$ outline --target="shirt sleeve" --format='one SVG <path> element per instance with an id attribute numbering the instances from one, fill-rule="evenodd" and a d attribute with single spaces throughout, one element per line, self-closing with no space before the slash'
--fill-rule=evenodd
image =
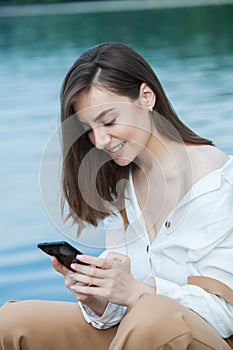
<path id="1" fill-rule="evenodd" d="M 100 316 L 97 314 L 91 309 L 85 305 L 80 302 L 79 301 L 79 305 L 85 319 L 88 323 L 92 324 L 92 326 L 98 329 L 106 329 L 114 326 L 118 324 L 121 320 L 125 314 L 127 310 L 127 307 L 119 305 L 114 304 L 109 302 L 103 314 L 103 315 Z"/>
<path id="2" fill-rule="evenodd" d="M 228 303 L 221 297 L 207 292 L 198 286 L 187 284 L 181 286 L 171 281 L 169 281 L 159 277 L 154 277 L 156 288 L 156 293 L 158 294 L 167 296 L 178 301 L 185 306 L 193 310 L 202 317 L 224 338 L 226 338 L 233 334 L 233 306 Z M 232 252 L 233 250 L 233 229 L 232 227 L 221 234 L 221 240 L 215 241 L 213 239 L 213 244 L 208 246 L 208 253 L 206 249 L 202 251 L 196 251 L 195 256 L 193 251 L 189 269 L 190 275 L 197 276 L 205 276 L 217 279 L 232 288 L 233 288 Z"/>
<path id="3" fill-rule="evenodd" d="M 203 289 L 197 286 L 191 285 L 186 285 L 180 286 L 170 281 L 165 280 L 160 278 L 155 278 L 156 288 L 156 293 L 158 294 L 167 296 L 178 301 L 185 306 L 194 311 L 207 321 L 223 338 L 228 338 L 233 332 L 233 307 L 229 304 L 222 298 L 212 294 L 208 293 Z"/>
<path id="4" fill-rule="evenodd" d="M 114 326 L 119 323 L 127 311 L 127 307 L 109 302 L 104 312 L 101 316 L 97 314 L 90 308 L 80 302 L 79 301 L 79 305 L 86 321 L 94 327 L 98 329 L 106 329 Z M 99 256 L 104 259 L 110 251 L 114 251 L 122 254 L 126 254 L 124 243 L 124 231 L 122 228 L 123 223 L 120 215 L 119 214 L 114 217 L 109 217 L 104 220 L 104 225 L 108 232 L 107 242 L 106 244 L 108 248 Z M 112 250 L 112 242 L 116 243 L 115 244 Z"/>

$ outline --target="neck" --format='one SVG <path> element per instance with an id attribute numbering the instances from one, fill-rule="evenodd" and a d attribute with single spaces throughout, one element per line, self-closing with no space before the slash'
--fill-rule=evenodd
<path id="1" fill-rule="evenodd" d="M 184 143 L 180 143 L 170 140 L 163 138 L 158 132 L 154 131 L 151 135 L 145 148 L 138 157 L 138 166 L 142 168 L 145 173 L 155 172 L 158 168 L 163 171 L 165 175 L 170 173 L 172 169 L 177 169 L 190 161 L 188 152 L 187 147 Z"/>

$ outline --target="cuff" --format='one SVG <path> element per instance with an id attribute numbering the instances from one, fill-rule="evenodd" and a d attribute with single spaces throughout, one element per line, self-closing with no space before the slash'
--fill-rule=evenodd
<path id="1" fill-rule="evenodd" d="M 80 302 L 78 302 L 84 317 L 87 322 L 92 324 L 93 327 L 100 329 L 106 329 L 112 327 L 120 322 L 120 321 L 125 314 L 127 310 L 127 307 L 110 303 L 109 302 L 104 312 L 101 316 L 97 314 L 90 308 Z"/>
<path id="2" fill-rule="evenodd" d="M 156 278 L 153 276 L 149 276 L 151 277 L 147 277 L 144 281 L 143 279 L 143 283 L 144 283 L 153 287 L 156 289 Z"/>

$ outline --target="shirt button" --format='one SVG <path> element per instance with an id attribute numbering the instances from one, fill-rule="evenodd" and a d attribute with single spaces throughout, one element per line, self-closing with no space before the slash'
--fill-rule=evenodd
<path id="1" fill-rule="evenodd" d="M 165 227 L 168 228 L 171 226 L 171 222 L 170 221 L 166 221 L 165 223 Z"/>

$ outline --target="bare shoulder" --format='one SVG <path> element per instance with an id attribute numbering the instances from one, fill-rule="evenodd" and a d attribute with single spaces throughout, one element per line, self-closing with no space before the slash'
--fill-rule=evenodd
<path id="1" fill-rule="evenodd" d="M 216 147 L 207 145 L 199 145 L 197 146 L 188 146 L 188 149 L 192 166 L 192 170 L 194 181 L 195 182 L 202 178 L 204 176 L 218 169 L 223 167 L 229 159 L 229 156 L 223 152 L 223 151 Z"/>

